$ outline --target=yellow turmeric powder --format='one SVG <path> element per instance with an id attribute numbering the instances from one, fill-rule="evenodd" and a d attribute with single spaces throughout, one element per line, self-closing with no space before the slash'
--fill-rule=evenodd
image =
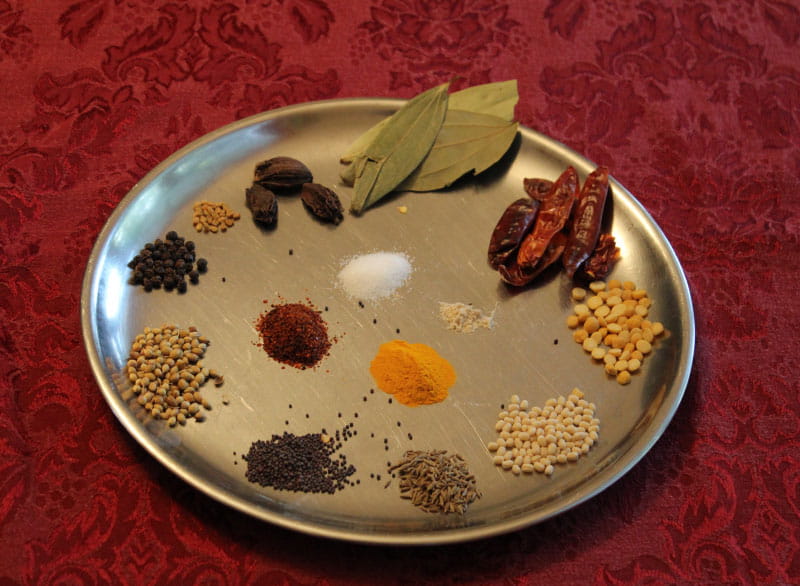
<path id="1" fill-rule="evenodd" d="M 381 345 L 377 354 L 370 364 L 370 372 L 381 390 L 391 395 L 401 403 L 408 406 L 415 406 L 439 403 L 448 396 L 448 389 L 455 383 L 456 374 L 449 362 L 443 358 L 431 347 L 420 343 L 411 343 L 401 340 L 394 340 Z"/>

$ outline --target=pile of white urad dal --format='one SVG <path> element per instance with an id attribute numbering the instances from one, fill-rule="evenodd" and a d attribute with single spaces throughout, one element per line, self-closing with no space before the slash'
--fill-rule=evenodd
<path id="1" fill-rule="evenodd" d="M 493 461 L 495 465 L 516 475 L 536 472 L 552 475 L 557 465 L 575 462 L 583 455 L 587 454 L 598 438 L 600 421 L 594 416 L 596 405 L 585 400 L 583 392 L 575 387 L 568 396 L 548 399 L 543 407 L 530 407 L 527 400 L 522 400 L 516 395 L 512 396 L 505 410 L 499 413 L 495 428 L 499 437 L 487 445 L 488 449 L 494 454 Z"/>

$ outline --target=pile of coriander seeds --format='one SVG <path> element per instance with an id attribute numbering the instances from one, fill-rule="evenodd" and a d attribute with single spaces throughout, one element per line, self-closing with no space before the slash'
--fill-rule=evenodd
<path id="1" fill-rule="evenodd" d="M 131 385 L 130 391 L 135 397 L 135 403 L 142 407 L 153 418 L 163 420 L 170 426 L 182 425 L 191 419 L 202 421 L 205 417 L 203 410 L 210 410 L 211 406 L 199 390 L 210 380 L 214 380 L 216 386 L 222 385 L 223 378 L 217 372 L 203 367 L 201 360 L 210 342 L 193 327 L 181 330 L 173 325 L 166 325 L 159 328 L 146 327 L 134 340 L 125 369 L 125 373 Z"/>

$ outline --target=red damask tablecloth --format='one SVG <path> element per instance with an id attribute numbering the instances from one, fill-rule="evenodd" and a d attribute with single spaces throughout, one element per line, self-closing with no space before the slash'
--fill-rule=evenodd
<path id="1" fill-rule="evenodd" d="M 277 584 L 800 583 L 800 377 L 797 373 L 800 247 L 800 6 L 795 0 L 622 1 L 558 0 L 189 0 L 0 0 L 0 516 L 0 584 Z M 611 168 L 661 225 L 682 262 L 693 293 L 697 331 L 696 356 L 686 396 L 664 436 L 633 470 L 599 496 L 554 519 L 508 535 L 466 544 L 426 548 L 371 547 L 317 539 L 262 523 L 214 502 L 169 473 L 128 435 L 105 404 L 84 353 L 78 310 L 83 273 L 95 238 L 117 203 L 158 161 L 211 130 L 254 113 L 311 100 L 364 96 L 408 97 L 456 75 L 466 85 L 514 78 L 519 84 L 518 120 Z"/>

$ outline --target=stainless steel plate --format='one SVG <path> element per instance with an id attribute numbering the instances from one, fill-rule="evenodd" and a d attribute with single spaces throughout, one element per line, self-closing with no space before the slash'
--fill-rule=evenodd
<path id="1" fill-rule="evenodd" d="M 524 176 L 555 178 L 569 163 L 584 177 L 595 165 L 559 143 L 525 127 L 507 159 L 483 176 L 439 193 L 403 194 L 335 227 L 312 220 L 297 198 L 281 198 L 277 230 L 263 231 L 251 221 L 243 199 L 256 162 L 281 154 L 305 161 L 319 182 L 337 190 L 347 208 L 351 191 L 338 182 L 338 155 L 363 131 L 398 108 L 400 100 L 354 99 L 302 104 L 254 116 L 225 127 L 190 144 L 156 167 L 124 198 L 100 234 L 86 271 L 82 297 L 82 325 L 89 358 L 104 397 L 121 423 L 145 449 L 179 477 L 219 501 L 261 519 L 310 534 L 362 542 L 393 544 L 432 544 L 463 541 L 515 530 L 565 511 L 605 489 L 638 462 L 665 430 L 681 399 L 689 376 L 695 337 L 690 291 L 676 256 L 656 223 L 624 187 L 613 180 L 613 229 L 623 256 L 611 275 L 647 288 L 655 302 L 651 316 L 664 322 L 669 332 L 628 387 L 620 387 L 573 342 L 564 320 L 571 310 L 570 284 L 562 272 L 519 294 L 510 292 L 487 265 L 485 255 L 490 234 L 504 207 L 521 195 Z M 225 386 L 204 391 L 214 406 L 206 421 L 172 429 L 160 423 L 142 422 L 121 395 L 120 377 L 132 340 L 143 328 L 168 322 L 197 328 L 212 341 L 203 363 L 224 373 Z M 499 408 L 514 392 L 536 405 L 573 389 L 581 388 L 596 405 L 602 428 L 599 443 L 577 463 L 558 467 L 554 475 L 513 476 L 494 467 L 485 445 L 495 437 L 494 425 Z M 298 434 L 338 429 L 351 421 L 358 432 L 342 449 L 361 483 L 329 496 L 275 491 L 247 482 L 242 457 L 252 442 L 288 430 Z M 455 451 L 465 457 L 484 494 L 464 516 L 425 514 L 400 498 L 396 481 L 387 488 L 386 462 L 398 460 L 407 448 Z M 397 338 L 430 344 L 453 364 L 458 377 L 447 401 L 414 409 L 392 402 L 375 387 L 367 368 L 381 343 Z M 276 363 L 258 347 L 254 323 L 267 300 L 292 302 L 310 299 L 323 313 L 337 344 L 317 369 L 301 371 Z M 209 259 L 209 272 L 184 295 L 128 286 L 128 262 L 143 245 L 170 230 L 196 241 L 199 256 Z M 414 272 L 395 298 L 359 304 L 336 285 L 336 274 L 348 257 L 375 251 L 404 251 L 412 260 Z M 438 301 L 471 303 L 488 311 L 496 308 L 494 328 L 468 334 L 449 331 L 438 315 Z M 194 201 L 223 201 L 243 214 L 242 220 L 225 234 L 195 234 L 191 220 Z"/>

